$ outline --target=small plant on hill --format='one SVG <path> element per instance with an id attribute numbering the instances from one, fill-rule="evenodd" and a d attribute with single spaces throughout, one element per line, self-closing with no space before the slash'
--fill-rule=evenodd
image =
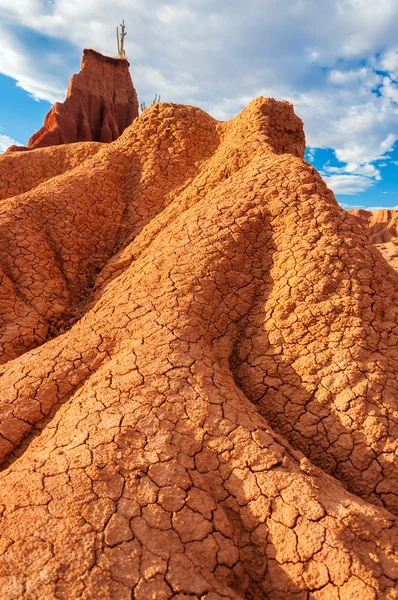
<path id="1" fill-rule="evenodd" d="M 160 94 L 157 94 L 156 92 L 154 99 L 151 104 L 159 103 L 161 98 Z M 147 107 L 146 106 L 146 105 L 145 101 L 144 101 L 140 104 L 140 109 L 142 113 Z"/>
<path id="2" fill-rule="evenodd" d="M 121 31 L 120 36 L 119 33 L 119 29 L 120 28 L 116 27 L 117 42 L 118 50 L 118 57 L 124 59 L 126 58 L 126 55 L 124 47 L 124 39 L 127 34 L 125 30 L 124 18 L 121 24 L 120 23 Z"/>

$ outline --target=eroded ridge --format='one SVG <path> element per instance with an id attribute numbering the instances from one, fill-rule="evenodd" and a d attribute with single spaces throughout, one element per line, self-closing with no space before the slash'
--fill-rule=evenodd
<path id="1" fill-rule="evenodd" d="M 42 343 L 55 332 L 64 330 L 72 320 L 84 312 L 84 305 L 97 276 L 118 248 L 126 245 L 126 240 L 134 236 L 195 177 L 213 151 L 218 139 L 215 120 L 197 109 L 188 110 L 182 107 L 176 115 L 172 108 L 164 108 L 160 115 L 154 109 L 143 116 L 114 143 L 107 146 L 88 159 L 75 168 L 41 183 L 24 194 L 3 201 L 0 205 L 0 293 L 4 299 L 0 309 L 0 362 L 5 362 Z M 10 154 L 7 161 L 24 161 L 25 156 L 33 155 L 33 165 L 37 159 L 60 154 L 58 149 L 47 148 L 27 153 Z M 83 146 L 78 144 L 76 158 Z"/>
<path id="2" fill-rule="evenodd" d="M 396 368 L 397 276 L 349 216 L 340 209 L 315 170 L 302 160 L 304 145 L 302 125 L 289 104 L 259 98 L 229 123 L 219 124 L 197 109 L 162 104 L 150 108 L 119 140 L 58 180 L 59 199 L 66 190 L 80 199 L 83 184 L 96 197 L 95 180 L 111 181 L 107 207 L 123 196 L 122 218 L 99 277 L 90 276 L 93 293 L 82 318 L 67 332 L 1 366 L 1 451 L 4 463 L 0 479 L 0 597 L 7 599 L 198 598 L 209 600 L 249 598 L 396 599 L 398 579 L 396 501 Z M 12 199 L 14 210 L 25 210 L 40 197 L 38 214 L 46 210 L 46 190 L 41 185 L 31 194 Z M 78 274 L 65 279 L 72 299 L 90 272 L 90 262 L 81 260 Z M 146 133 L 148 151 L 136 152 L 138 140 Z M 74 220 L 69 231 L 79 230 Z"/>
<path id="3" fill-rule="evenodd" d="M 103 144 L 92 142 L 69 144 L 34 150 L 28 153 L 24 152 L 3 153 L 0 157 L 0 200 L 22 194 L 36 187 L 43 182 L 71 170 L 98 152 Z"/>

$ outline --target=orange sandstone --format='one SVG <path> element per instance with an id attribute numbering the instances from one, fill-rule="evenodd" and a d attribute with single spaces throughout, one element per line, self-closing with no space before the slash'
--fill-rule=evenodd
<path id="1" fill-rule="evenodd" d="M 369 600 L 398 598 L 397 480 L 398 274 L 390 267 L 352 218 L 340 208 L 315 169 L 303 160 L 305 142 L 301 124 L 290 104 L 259 97 L 230 122 L 219 123 L 197 108 L 160 103 L 152 106 L 116 141 L 69 170 L 58 167 L 60 175 L 20 185 L 26 192 L 0 203 L 1 326 L 0 409 L 0 598 L 26 599 L 260 599 Z"/>

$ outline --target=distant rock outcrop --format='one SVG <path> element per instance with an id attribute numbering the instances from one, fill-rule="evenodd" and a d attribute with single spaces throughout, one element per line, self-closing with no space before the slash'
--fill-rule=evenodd
<path id="1" fill-rule="evenodd" d="M 80 72 L 72 76 L 68 88 L 67 99 L 62 103 L 56 103 L 45 117 L 43 127 L 30 138 L 27 147 L 11 146 L 7 152 L 14 151 L 28 150 L 69 143 L 90 141 L 101 142 L 111 142 L 117 139 L 128 125 L 129 126 L 138 115 L 138 98 L 129 71 L 129 65 L 128 60 L 108 57 L 90 49 L 84 49 Z"/>
<path id="2" fill-rule="evenodd" d="M 374 211 L 370 211 L 362 209 L 354 209 L 347 211 L 353 216 L 357 222 L 367 233 L 371 241 L 383 255 L 386 260 L 398 271 L 398 211 L 391 209 L 383 209 Z"/>
<path id="3" fill-rule="evenodd" d="M 11 157 L 8 189 L 30 190 L 0 202 L 0 400 L 0 600 L 398 600 L 398 274 L 389 266 L 351 216 L 339 206 L 315 169 L 303 159 L 305 144 L 302 123 L 288 103 L 259 97 L 231 121 L 220 123 L 196 107 L 159 103 L 150 106 L 117 141 L 91 155 L 84 144 L 76 144 L 76 159 L 50 148 Z M 34 170 L 43 163 L 36 185 L 24 160 L 28 157 Z M 27 179 L 19 187 L 12 184 L 12 176 Z M 51 161 L 58 174 L 46 180 Z"/>

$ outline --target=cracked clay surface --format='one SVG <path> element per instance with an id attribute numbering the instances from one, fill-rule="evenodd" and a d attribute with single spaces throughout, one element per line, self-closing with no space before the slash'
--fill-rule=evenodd
<path id="1" fill-rule="evenodd" d="M 351 216 L 342 210 L 314 168 L 303 160 L 305 142 L 302 125 L 289 103 L 259 98 L 232 120 L 221 124 L 197 108 L 162 103 L 151 106 L 110 145 L 80 144 L 0 157 L 4 195 L 0 205 L 0 436 L 0 600 L 189 600 L 286 600 L 389 600 L 398 599 L 398 491 L 397 484 L 398 276 Z M 26 176 L 21 160 L 45 165 Z"/>

